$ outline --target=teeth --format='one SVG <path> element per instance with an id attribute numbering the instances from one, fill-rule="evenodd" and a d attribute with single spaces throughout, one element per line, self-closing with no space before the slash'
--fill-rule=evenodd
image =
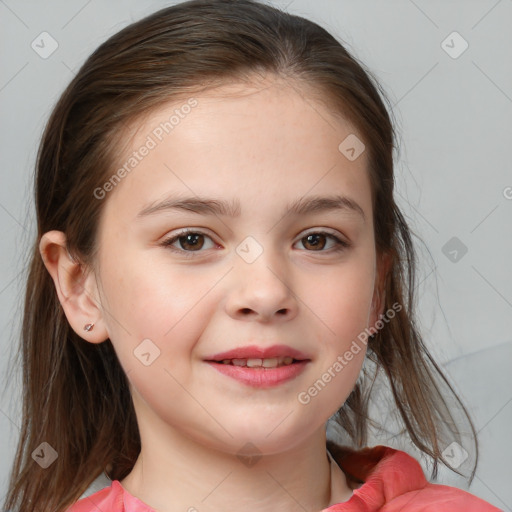
<path id="1" fill-rule="evenodd" d="M 247 367 L 252 368 L 256 367 L 271 368 L 275 368 L 279 366 L 292 364 L 293 358 L 288 356 L 283 358 L 267 358 L 263 359 L 259 358 L 254 358 L 246 359 L 236 358 L 231 360 L 229 359 L 222 360 L 222 364 L 231 364 L 237 366 Z"/>

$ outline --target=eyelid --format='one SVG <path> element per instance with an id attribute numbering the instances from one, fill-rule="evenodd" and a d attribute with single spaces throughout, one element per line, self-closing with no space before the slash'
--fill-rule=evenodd
<path id="1" fill-rule="evenodd" d="M 311 234 L 322 234 L 331 235 L 347 243 L 349 243 L 345 236 L 336 230 L 331 228 L 317 227 L 312 228 L 308 228 L 300 233 L 299 239 L 303 238 Z"/>

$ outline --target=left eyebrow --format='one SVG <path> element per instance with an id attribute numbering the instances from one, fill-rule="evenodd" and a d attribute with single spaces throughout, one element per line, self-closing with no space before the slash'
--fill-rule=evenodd
<path id="1" fill-rule="evenodd" d="M 195 196 L 196 197 L 177 197 L 171 196 L 157 203 L 153 202 L 145 207 L 137 214 L 137 218 L 142 218 L 162 211 L 179 210 L 205 215 L 220 215 L 234 217 L 239 217 L 241 212 L 240 202 L 237 200 L 227 201 Z M 286 206 L 282 215 L 296 215 L 296 216 L 337 210 L 351 212 L 358 214 L 365 223 L 366 217 L 362 208 L 356 201 L 346 196 L 338 195 L 333 196 L 311 196 L 299 199 Z"/>

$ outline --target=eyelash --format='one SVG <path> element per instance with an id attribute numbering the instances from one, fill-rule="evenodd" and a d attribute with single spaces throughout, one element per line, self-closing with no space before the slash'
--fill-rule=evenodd
<path id="1" fill-rule="evenodd" d="M 192 229 L 186 229 L 163 241 L 160 245 L 167 248 L 171 249 L 171 251 L 178 253 L 186 257 L 194 257 L 196 253 L 205 252 L 200 250 L 196 251 L 187 251 L 183 249 L 177 249 L 171 246 L 181 238 L 187 235 L 192 234 L 202 235 L 211 239 L 213 238 L 203 231 Z M 335 241 L 336 246 L 327 251 L 322 250 L 316 251 L 306 251 L 314 253 L 317 252 L 323 253 L 324 252 L 339 253 L 351 247 L 351 244 L 326 231 L 314 231 L 307 233 L 297 241 L 300 241 L 310 235 L 323 235 Z"/>

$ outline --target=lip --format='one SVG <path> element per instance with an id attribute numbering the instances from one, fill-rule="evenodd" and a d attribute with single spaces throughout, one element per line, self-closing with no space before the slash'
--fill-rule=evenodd
<path id="1" fill-rule="evenodd" d="M 255 345 L 250 345 L 215 354 L 204 359 L 208 364 L 220 373 L 253 388 L 269 388 L 283 384 L 299 376 L 304 370 L 307 364 L 311 362 L 311 358 L 306 354 L 298 350 L 286 345 L 281 344 L 268 347 L 262 347 Z M 289 365 L 285 365 L 274 368 L 250 367 L 244 367 L 227 364 L 223 364 L 222 361 L 228 359 L 257 359 L 280 358 L 282 357 L 292 357 L 295 361 Z"/>
<path id="2" fill-rule="evenodd" d="M 260 359 L 284 357 L 291 357 L 300 361 L 310 360 L 310 357 L 302 352 L 286 345 L 281 344 L 268 347 L 260 347 L 255 345 L 251 345 L 237 348 L 210 356 L 204 359 L 208 362 L 218 362 L 227 359 Z"/>
<path id="3" fill-rule="evenodd" d="M 288 365 L 284 365 L 279 367 L 266 369 L 261 367 L 251 368 L 231 365 L 213 361 L 207 361 L 208 364 L 223 375 L 230 377 L 248 386 L 255 388 L 268 388 L 280 385 L 295 378 L 303 372 L 310 360 L 303 360 Z"/>

